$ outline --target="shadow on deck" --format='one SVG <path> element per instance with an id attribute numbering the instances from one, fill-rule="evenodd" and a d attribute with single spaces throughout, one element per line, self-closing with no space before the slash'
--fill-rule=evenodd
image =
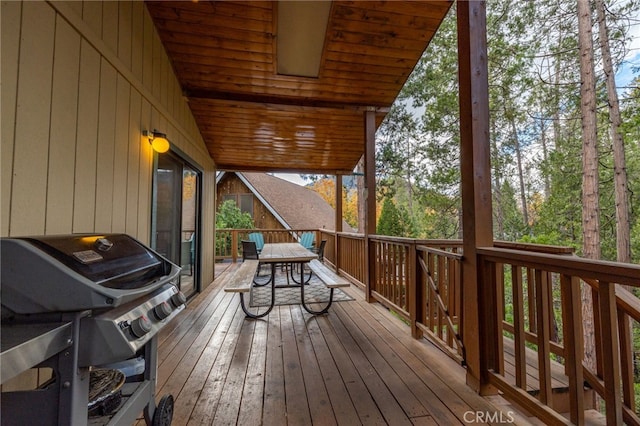
<path id="1" fill-rule="evenodd" d="M 224 292 L 219 284 L 221 275 L 204 292 L 193 299 L 179 317 L 163 329 L 159 337 L 159 357 L 157 395 L 172 394 L 175 399 L 173 425 L 192 424 L 286 425 L 339 424 L 447 425 L 488 423 L 495 424 L 515 423 L 529 425 L 529 419 L 521 416 L 514 408 L 499 397 L 481 398 L 465 385 L 465 370 L 425 340 L 412 339 L 408 327 L 379 305 L 365 302 L 362 292 L 354 287 L 345 290 L 356 300 L 334 303 L 328 315 L 314 316 L 308 314 L 298 305 L 276 306 L 265 320 L 246 320 L 236 295 Z"/>

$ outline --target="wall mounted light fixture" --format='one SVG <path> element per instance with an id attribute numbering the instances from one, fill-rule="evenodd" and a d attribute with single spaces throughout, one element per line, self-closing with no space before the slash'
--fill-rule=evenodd
<path id="1" fill-rule="evenodd" d="M 159 153 L 163 153 L 167 152 L 170 148 L 170 144 L 164 133 L 161 133 L 155 130 L 151 131 L 147 131 L 143 131 L 143 135 L 149 138 L 149 142 L 154 150 Z"/>

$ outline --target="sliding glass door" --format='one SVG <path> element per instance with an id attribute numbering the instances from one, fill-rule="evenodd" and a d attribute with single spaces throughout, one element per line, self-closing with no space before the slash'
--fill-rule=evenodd
<path id="1" fill-rule="evenodd" d="M 199 223 L 201 172 L 175 153 L 170 152 L 163 154 L 158 154 L 154 174 L 152 222 L 152 247 L 161 254 L 173 262 L 182 267 L 180 279 L 180 290 L 188 297 L 192 295 L 199 290 Z"/>

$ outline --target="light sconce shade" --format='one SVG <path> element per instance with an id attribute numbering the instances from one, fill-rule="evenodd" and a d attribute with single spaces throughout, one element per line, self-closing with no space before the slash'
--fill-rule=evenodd
<path id="1" fill-rule="evenodd" d="M 154 151 L 159 153 L 163 153 L 167 152 L 170 148 L 170 144 L 167 138 L 166 139 L 166 134 L 159 132 L 155 130 L 153 131 L 143 131 L 143 136 L 148 137 L 150 143 Z"/>

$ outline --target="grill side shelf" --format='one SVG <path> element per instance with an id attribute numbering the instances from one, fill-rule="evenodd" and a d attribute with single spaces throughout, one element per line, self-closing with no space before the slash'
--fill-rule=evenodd
<path id="1" fill-rule="evenodd" d="M 72 345 L 72 322 L 63 322 L 61 323 L 27 324 L 2 324 L 0 332 L 0 344 L 1 348 L 0 361 L 0 384 L 4 383 L 25 371 L 37 365 Z"/>

